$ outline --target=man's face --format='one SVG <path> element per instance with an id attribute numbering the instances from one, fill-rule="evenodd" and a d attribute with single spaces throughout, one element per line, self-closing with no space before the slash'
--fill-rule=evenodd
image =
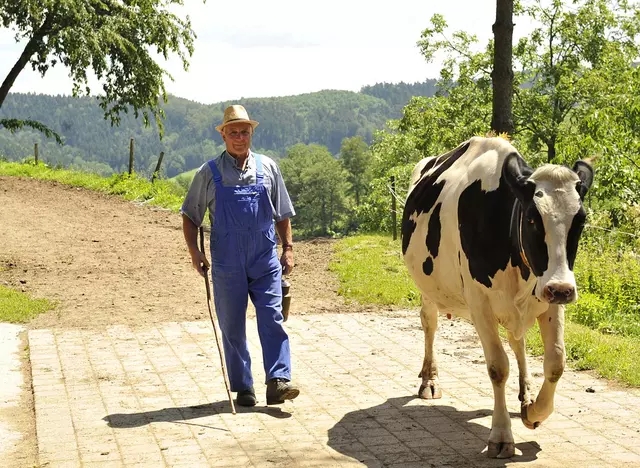
<path id="1" fill-rule="evenodd" d="M 226 146 L 227 152 L 234 156 L 244 156 L 248 155 L 251 144 L 251 140 L 253 131 L 251 124 L 244 122 L 234 123 L 228 125 L 223 129 L 222 136 Z"/>

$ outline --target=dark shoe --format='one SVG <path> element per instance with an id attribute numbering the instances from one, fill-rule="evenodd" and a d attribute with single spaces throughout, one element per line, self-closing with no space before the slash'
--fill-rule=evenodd
<path id="1" fill-rule="evenodd" d="M 285 379 L 275 378 L 268 381 L 266 395 L 267 405 L 278 404 L 284 403 L 284 400 L 293 400 L 298 396 L 300 392 L 298 388 Z"/>
<path id="2" fill-rule="evenodd" d="M 236 401 L 238 405 L 247 407 L 251 407 L 255 406 L 257 402 L 254 389 L 251 387 L 249 389 L 237 392 L 237 397 Z"/>

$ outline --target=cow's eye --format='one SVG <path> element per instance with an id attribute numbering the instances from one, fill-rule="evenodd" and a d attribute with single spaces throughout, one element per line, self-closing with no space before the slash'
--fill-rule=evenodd
<path id="1" fill-rule="evenodd" d="M 534 225 L 535 223 L 533 218 L 529 218 L 528 220 L 529 224 Z"/>
<path id="2" fill-rule="evenodd" d="M 539 191 L 535 192 L 535 196 L 539 198 L 542 198 L 544 194 L 543 193 L 540 189 Z"/>

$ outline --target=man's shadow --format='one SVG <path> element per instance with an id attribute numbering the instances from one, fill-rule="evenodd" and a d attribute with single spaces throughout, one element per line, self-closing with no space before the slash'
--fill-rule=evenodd
<path id="1" fill-rule="evenodd" d="M 459 411 L 452 407 L 433 403 L 408 405 L 412 400 L 417 403 L 418 397 L 407 396 L 389 399 L 381 405 L 348 413 L 329 431 L 328 445 L 336 451 L 359 461 L 367 466 L 375 467 L 391 465 L 423 466 L 488 467 L 507 467 L 506 463 L 534 461 L 541 449 L 536 442 L 516 443 L 516 454 L 513 458 L 504 460 L 489 459 L 485 451 L 490 429 L 472 420 L 483 418 L 492 414 L 492 410 Z M 511 418 L 519 418 L 519 414 L 511 414 Z"/>
<path id="2" fill-rule="evenodd" d="M 226 413 L 231 413 L 231 408 L 228 400 L 199 405 L 182 407 L 172 407 L 149 411 L 133 413 L 115 413 L 106 415 L 103 419 L 108 423 L 109 427 L 118 428 L 131 428 L 143 426 L 156 422 L 169 422 L 173 423 L 197 426 L 224 431 L 228 431 L 223 428 L 188 421 Z M 257 406 L 249 408 L 235 405 L 237 414 L 259 412 L 280 419 L 290 418 L 291 414 L 279 408 L 264 406 Z"/>

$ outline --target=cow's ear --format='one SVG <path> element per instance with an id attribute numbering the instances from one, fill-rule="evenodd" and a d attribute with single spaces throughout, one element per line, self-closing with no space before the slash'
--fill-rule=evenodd
<path id="1" fill-rule="evenodd" d="M 535 183 L 529 180 L 529 177 L 533 171 L 525 162 L 518 153 L 513 152 L 505 158 L 502 169 L 502 175 L 508 184 L 514 194 L 522 204 L 532 201 L 535 190 Z"/>
<path id="2" fill-rule="evenodd" d="M 579 194 L 581 199 L 583 200 L 593 181 L 594 173 L 593 169 L 591 165 L 584 161 L 577 161 L 574 165 L 573 170 L 579 177 L 581 181 L 576 184 L 576 188 Z"/>

